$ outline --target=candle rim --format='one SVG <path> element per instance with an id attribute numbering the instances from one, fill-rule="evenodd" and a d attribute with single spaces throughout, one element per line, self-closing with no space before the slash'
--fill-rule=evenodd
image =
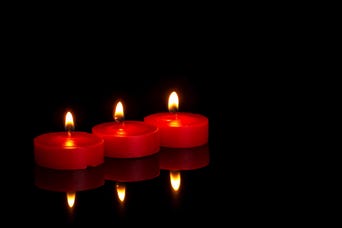
<path id="1" fill-rule="evenodd" d="M 34 143 L 36 146 L 47 147 L 49 147 L 71 149 L 86 147 L 90 147 L 100 145 L 104 143 L 103 139 L 97 136 L 87 132 L 79 131 L 74 131 L 70 134 L 67 132 L 61 131 L 59 132 L 50 132 L 39 135 L 34 138 Z M 76 139 L 75 144 L 72 146 L 66 147 L 65 145 L 65 141 L 61 142 L 62 139 L 66 139 L 65 140 L 69 139 L 74 140 Z M 82 136 L 82 140 L 77 140 L 78 136 Z"/>
<path id="2" fill-rule="evenodd" d="M 138 137 L 155 134 L 159 132 L 159 128 L 151 124 L 147 123 L 143 121 L 135 120 L 127 120 L 121 123 L 117 122 L 105 122 L 95 125 L 92 129 L 92 133 L 96 134 L 95 135 L 99 134 L 103 136 L 110 136 L 131 138 Z M 122 135 L 117 134 L 113 134 L 113 132 L 108 131 L 111 130 L 115 130 L 119 129 L 120 126 L 129 126 L 132 124 L 137 125 L 144 127 L 143 131 L 139 131 L 138 133 L 130 134 L 130 133 Z M 105 131 L 99 131 L 100 128 L 105 128 Z M 111 127 L 116 127 L 113 129 L 109 128 Z"/>

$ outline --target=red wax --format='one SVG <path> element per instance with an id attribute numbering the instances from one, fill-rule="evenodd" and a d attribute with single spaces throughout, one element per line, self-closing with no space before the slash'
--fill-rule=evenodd
<path id="1" fill-rule="evenodd" d="M 102 123 L 97 125 L 92 128 L 92 133 L 104 139 L 104 146 L 105 150 L 104 153 L 106 157 L 119 158 L 131 158 L 142 157 L 154 154 L 159 152 L 160 146 L 160 138 L 159 129 L 152 125 L 145 123 L 142 121 L 125 121 L 121 122 L 110 122 Z"/>
<path id="2" fill-rule="evenodd" d="M 154 125 L 158 127 L 160 131 L 160 146 L 164 147 L 177 148 L 188 148 L 195 147 L 207 144 L 208 140 L 208 127 L 209 123 L 208 118 L 200 114 L 181 112 L 165 112 L 161 113 L 157 113 L 149 115 L 144 118 L 144 122 Z"/>
<path id="3" fill-rule="evenodd" d="M 90 166 L 98 166 L 104 162 L 104 140 L 87 132 L 76 132 L 53 132 L 40 135 L 34 138 L 34 155 L 36 164 L 47 168 L 67 170 L 84 169 Z"/>

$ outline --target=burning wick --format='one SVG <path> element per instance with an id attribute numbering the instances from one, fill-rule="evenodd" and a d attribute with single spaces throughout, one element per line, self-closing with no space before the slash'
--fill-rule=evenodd
<path id="1" fill-rule="evenodd" d="M 115 122 L 122 123 L 124 120 L 124 115 L 123 106 L 121 101 L 119 101 L 116 106 L 114 114 L 114 118 Z"/>
<path id="2" fill-rule="evenodd" d="M 71 130 L 72 132 L 75 128 L 74 124 L 73 117 L 70 111 L 69 110 L 66 114 L 65 119 L 65 129 L 68 133 L 69 136 L 71 134 Z"/>
<path id="3" fill-rule="evenodd" d="M 170 94 L 168 104 L 168 108 L 169 112 L 176 113 L 178 110 L 179 102 L 177 93 L 174 91 Z"/>

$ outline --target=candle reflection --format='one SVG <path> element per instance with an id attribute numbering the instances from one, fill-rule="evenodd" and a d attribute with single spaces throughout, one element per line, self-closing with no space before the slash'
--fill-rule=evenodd
<path id="1" fill-rule="evenodd" d="M 76 192 L 67 192 L 67 201 L 69 208 L 73 208 L 73 207 L 75 203 L 76 196 Z"/>
<path id="2" fill-rule="evenodd" d="M 115 188 L 116 194 L 120 202 L 123 203 L 126 199 L 126 191 L 127 183 L 132 182 L 136 182 L 148 180 L 158 177 L 160 173 L 158 155 L 156 154 L 154 155 L 145 157 L 125 159 L 126 158 L 105 158 L 104 166 L 105 180 L 115 182 Z"/>
<path id="3" fill-rule="evenodd" d="M 171 170 L 170 173 L 170 180 L 173 191 L 177 192 L 179 190 L 181 182 L 181 178 L 180 171 L 175 171 Z"/>
<path id="4" fill-rule="evenodd" d="M 116 193 L 120 202 L 123 203 L 125 199 L 126 191 L 126 184 L 124 183 L 116 183 L 115 188 L 116 186 Z"/>
<path id="5" fill-rule="evenodd" d="M 69 209 L 74 209 L 76 201 L 76 196 L 77 192 L 95 189 L 103 186 L 105 181 L 104 176 L 104 171 L 103 166 L 100 166 L 82 170 L 56 170 L 43 167 L 36 165 L 34 169 L 34 183 L 37 188 L 49 191 L 56 192 L 64 192 L 66 195 L 66 202 Z"/>
<path id="6" fill-rule="evenodd" d="M 181 185 L 181 171 L 194 170 L 199 169 L 205 167 L 209 164 L 209 150 L 208 145 L 199 147 L 184 149 L 166 148 L 162 148 L 159 154 L 159 161 L 161 170 L 169 170 L 170 184 L 173 192 L 176 194 L 180 191 Z"/>

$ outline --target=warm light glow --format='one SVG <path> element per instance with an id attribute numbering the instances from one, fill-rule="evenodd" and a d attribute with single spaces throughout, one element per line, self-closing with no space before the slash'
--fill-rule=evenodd
<path id="1" fill-rule="evenodd" d="M 180 171 L 170 171 L 170 181 L 172 188 L 174 191 L 178 191 L 180 189 L 181 179 Z"/>
<path id="2" fill-rule="evenodd" d="M 68 205 L 71 209 L 73 207 L 75 202 L 76 194 L 75 192 L 67 192 L 67 199 Z"/>
<path id="3" fill-rule="evenodd" d="M 75 146 L 75 142 L 74 142 L 73 138 L 66 138 L 66 140 L 64 144 L 65 147 L 71 147 Z"/>
<path id="4" fill-rule="evenodd" d="M 73 117 L 70 111 L 69 110 L 66 114 L 65 119 L 65 128 L 69 133 L 72 130 L 74 130 L 74 124 Z"/>
<path id="5" fill-rule="evenodd" d="M 178 110 L 179 102 L 177 93 L 174 91 L 170 94 L 168 104 L 168 110 L 171 112 L 176 112 Z"/>
<path id="6" fill-rule="evenodd" d="M 123 106 L 121 101 L 119 101 L 116 106 L 114 113 L 114 120 L 117 122 L 122 122 L 124 119 L 124 113 Z"/>
<path id="7" fill-rule="evenodd" d="M 124 202 L 125 198 L 126 191 L 126 187 L 124 183 L 117 183 L 116 186 L 116 192 L 118 197 L 120 201 L 120 202 Z"/>
<path id="8" fill-rule="evenodd" d="M 172 120 L 169 122 L 169 126 L 173 127 L 177 127 L 181 126 L 180 120 L 176 119 L 177 120 Z"/>

